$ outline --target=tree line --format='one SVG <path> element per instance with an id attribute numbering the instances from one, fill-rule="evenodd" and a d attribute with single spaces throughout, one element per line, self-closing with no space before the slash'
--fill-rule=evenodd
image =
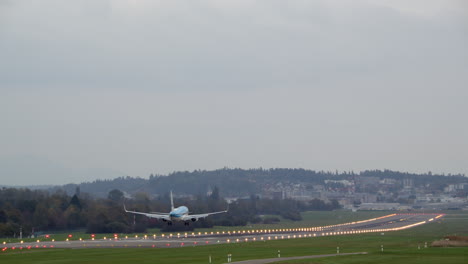
<path id="1" fill-rule="evenodd" d="M 225 168 L 211 171 L 204 170 L 184 171 L 174 172 L 167 175 L 152 174 L 147 178 L 121 177 L 110 180 L 99 180 L 78 184 L 71 184 L 50 188 L 51 192 L 62 189 L 73 195 L 77 185 L 83 191 L 99 197 L 105 198 L 110 190 L 118 189 L 130 194 L 134 194 L 138 192 L 145 192 L 154 195 L 171 190 L 175 192 L 193 195 L 207 192 L 210 186 L 221 186 L 225 197 L 247 197 L 253 193 L 261 193 L 263 187 L 267 186 L 273 182 L 296 183 L 311 185 L 323 185 L 325 180 L 346 180 L 353 181 L 358 177 L 376 177 L 381 179 L 386 178 L 398 180 L 407 179 L 412 179 L 415 187 L 430 185 L 437 190 L 441 190 L 449 184 L 462 183 L 467 181 L 465 175 L 460 174 L 454 175 L 434 174 L 430 172 L 418 174 L 386 170 L 368 170 L 360 172 L 346 171 L 318 171 L 302 169 L 285 168 L 267 169 L 249 169 Z"/>
<path id="2" fill-rule="evenodd" d="M 121 233 L 144 232 L 149 228 L 159 228 L 164 232 L 168 231 L 189 230 L 200 227 L 211 227 L 215 225 L 226 226 L 244 226 L 250 223 L 264 223 L 268 224 L 280 221 L 279 216 L 296 221 L 301 220 L 300 212 L 308 210 L 331 210 L 339 208 L 338 201 L 333 201 L 329 203 L 316 199 L 306 202 L 297 201 L 288 199 L 280 200 L 262 198 L 252 195 L 245 199 L 239 199 L 230 204 L 228 213 L 211 216 L 186 226 L 181 224 L 168 225 L 164 222 L 138 215 L 128 214 L 123 209 L 124 202 L 128 209 L 144 212 L 170 212 L 170 200 L 168 192 L 157 196 L 151 196 L 144 192 L 139 192 L 126 199 L 123 191 L 117 189 L 111 190 L 105 198 L 97 198 L 82 192 L 77 188 L 74 195 L 69 195 L 64 191 L 58 190 L 52 193 L 44 190 L 37 190 L 10 188 L 1 188 L 0 193 L 0 237 L 18 237 L 21 228 L 23 237 L 51 232 L 56 232 L 68 230 L 84 230 L 89 233 Z M 220 195 L 219 188 L 215 187 L 210 195 L 199 194 L 194 197 L 182 197 L 173 199 L 176 205 L 185 205 L 189 208 L 191 213 L 200 213 L 225 210 L 228 206 L 227 202 Z"/>

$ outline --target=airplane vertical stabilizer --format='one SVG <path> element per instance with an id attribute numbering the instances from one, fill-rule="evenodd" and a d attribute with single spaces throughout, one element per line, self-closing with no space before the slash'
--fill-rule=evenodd
<path id="1" fill-rule="evenodd" d="M 171 209 L 172 212 L 174 209 L 174 205 L 173 200 L 172 189 L 170 192 Z"/>

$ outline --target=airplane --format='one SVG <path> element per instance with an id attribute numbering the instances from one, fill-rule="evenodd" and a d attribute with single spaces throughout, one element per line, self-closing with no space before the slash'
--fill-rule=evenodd
<path id="1" fill-rule="evenodd" d="M 204 218 L 211 215 L 217 214 L 224 213 L 228 212 L 228 209 L 223 211 L 213 212 L 202 214 L 189 214 L 189 209 L 185 206 L 180 206 L 176 208 L 174 206 L 172 192 L 171 190 L 170 195 L 171 207 L 171 211 L 168 213 L 152 212 L 148 213 L 132 211 L 127 210 L 124 203 L 124 208 L 125 212 L 135 214 L 144 215 L 150 218 L 160 219 L 165 222 L 167 222 L 169 226 L 175 221 L 184 221 L 184 225 L 189 225 L 190 221 L 194 222 L 199 220 L 200 218 Z"/>

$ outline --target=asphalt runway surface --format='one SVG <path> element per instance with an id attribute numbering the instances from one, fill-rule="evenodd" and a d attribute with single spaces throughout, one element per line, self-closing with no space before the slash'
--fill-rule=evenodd
<path id="1" fill-rule="evenodd" d="M 24 250 L 36 248 L 50 249 L 53 248 L 70 248 L 74 249 L 87 248 L 164 248 L 209 245 L 225 243 L 242 243 L 246 242 L 275 240 L 325 236 L 348 235 L 353 235 L 376 232 L 382 233 L 407 229 L 434 221 L 444 216 L 444 214 L 393 214 L 384 216 L 360 221 L 327 226 L 304 228 L 257 230 L 248 230 L 227 232 L 193 233 L 176 233 L 161 235 L 149 235 L 142 237 L 115 237 L 103 239 L 69 240 L 71 241 L 42 241 L 18 243 L 6 243 L 1 246 L 3 252 L 14 250 Z"/>

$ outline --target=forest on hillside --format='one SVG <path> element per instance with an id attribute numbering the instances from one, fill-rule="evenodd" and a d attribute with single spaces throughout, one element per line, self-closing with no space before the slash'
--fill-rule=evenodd
<path id="1" fill-rule="evenodd" d="M 352 181 L 357 177 L 376 177 L 382 179 L 386 178 L 400 180 L 407 178 L 412 179 L 415 186 L 430 184 L 440 186 L 468 181 L 466 176 L 460 174 L 456 175 L 437 175 L 430 172 L 423 174 L 417 174 L 387 170 L 369 170 L 356 173 L 352 171 L 344 172 L 319 171 L 300 169 L 261 169 L 236 169 L 224 168 L 210 171 L 202 170 L 174 172 L 168 175 L 150 175 L 148 179 L 125 176 L 110 180 L 99 180 L 78 184 L 71 184 L 49 188 L 49 190 L 64 190 L 69 194 L 73 194 L 76 187 L 80 187 L 82 191 L 98 197 L 105 198 L 110 190 L 117 189 L 129 194 L 141 192 L 156 196 L 166 193 L 170 190 L 187 195 L 196 195 L 205 194 L 211 190 L 213 186 L 218 186 L 225 197 L 247 197 L 252 194 L 259 194 L 265 185 L 280 182 L 307 184 L 323 184 L 325 180 L 347 180 Z"/>

